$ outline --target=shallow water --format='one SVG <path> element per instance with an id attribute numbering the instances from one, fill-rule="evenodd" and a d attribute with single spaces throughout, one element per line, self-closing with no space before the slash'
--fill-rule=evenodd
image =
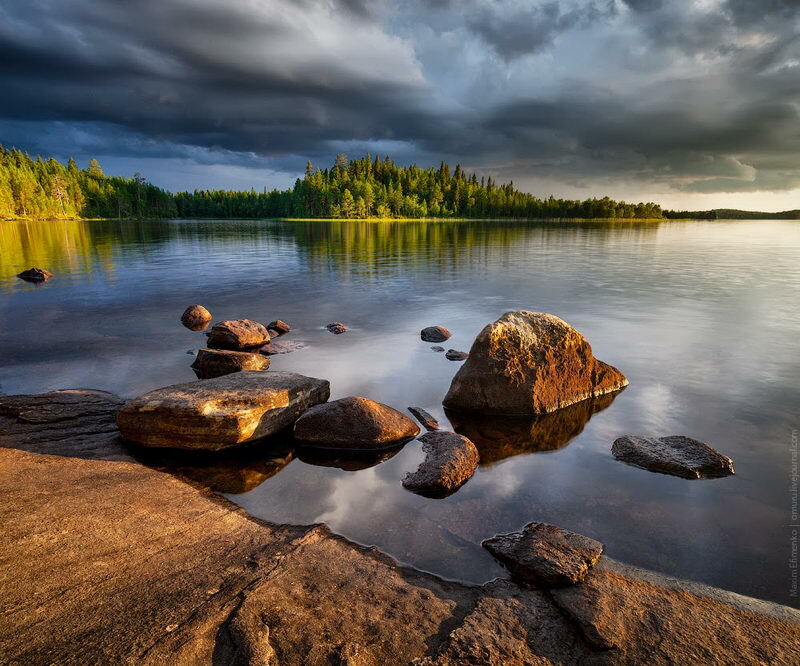
<path id="1" fill-rule="evenodd" d="M 150 221 L 146 222 L 0 222 L 0 392 L 37 392 L 66 387 L 92 387 L 131 396 L 160 386 L 194 379 L 187 351 L 203 346 L 204 334 L 183 329 L 178 318 L 187 304 L 202 303 L 219 319 L 287 320 L 294 328 L 286 339 L 306 343 L 304 350 L 272 357 L 272 369 L 294 371 L 330 379 L 333 398 L 359 393 L 401 409 L 420 405 L 448 424 L 440 402 L 458 366 L 419 340 L 420 328 L 441 323 L 455 334 L 443 347 L 467 350 L 478 330 L 507 310 L 522 308 L 556 313 L 587 336 L 597 357 L 622 369 L 631 385 L 607 405 L 582 406 L 542 422 L 456 423 L 480 443 L 483 463 L 471 481 L 447 499 L 427 499 L 403 490 L 400 481 L 423 457 L 414 441 L 388 460 L 362 470 L 342 469 L 283 449 L 195 471 L 253 514 L 278 522 L 326 522 L 336 531 L 365 544 L 374 544 L 404 562 L 452 578 L 480 582 L 503 572 L 479 544 L 482 539 L 540 519 L 602 540 L 611 558 L 795 606 L 790 590 L 791 524 L 791 445 L 800 403 L 800 226 L 793 221 L 621 223 L 404 222 L 400 223 L 227 221 Z M 726 479 L 693 481 L 651 473 L 613 460 L 610 443 L 622 433 L 685 434 L 701 439 L 734 458 L 737 474 Z M 14 274 L 33 265 L 50 269 L 56 276 L 43 286 L 21 282 Z M 352 330 L 337 337 L 322 328 L 330 321 L 344 321 Z"/>

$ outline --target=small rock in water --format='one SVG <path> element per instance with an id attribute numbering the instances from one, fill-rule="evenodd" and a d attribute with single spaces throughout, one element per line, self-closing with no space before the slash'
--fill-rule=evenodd
<path id="1" fill-rule="evenodd" d="M 30 282 L 44 282 L 53 277 L 53 274 L 44 269 L 33 267 L 18 274 L 17 277 Z"/>
<path id="2" fill-rule="evenodd" d="M 273 355 L 290 353 L 304 348 L 305 344 L 301 342 L 291 341 L 272 341 L 265 345 L 260 349 L 260 353 L 268 356 Z"/>
<path id="3" fill-rule="evenodd" d="M 189 355 L 196 355 L 196 350 L 187 350 L 186 354 L 187 353 Z"/>
<path id="4" fill-rule="evenodd" d="M 482 542 L 482 546 L 506 566 L 514 578 L 546 587 L 557 587 L 576 584 L 582 581 L 590 570 L 598 561 L 604 549 L 603 545 L 594 539 L 544 523 L 528 523 L 521 532 L 498 535 Z"/>
<path id="5" fill-rule="evenodd" d="M 192 366 L 199 379 L 208 379 L 242 371 L 255 371 L 268 369 L 271 361 L 261 354 L 244 352 L 203 348 L 198 351 L 197 357 Z"/>
<path id="6" fill-rule="evenodd" d="M 440 427 L 438 422 L 432 415 L 422 408 L 420 407 L 411 406 L 407 408 L 427 430 L 432 431 L 439 430 Z"/>
<path id="7" fill-rule="evenodd" d="M 421 334 L 421 340 L 428 342 L 443 342 L 451 337 L 451 333 L 445 328 L 441 326 L 432 326 L 422 329 Z"/>
<path id="8" fill-rule="evenodd" d="M 269 323 L 266 327 L 268 331 L 272 332 L 277 336 L 283 335 L 291 331 L 291 326 L 284 321 L 280 320 L 276 320 Z"/>
<path id="9" fill-rule="evenodd" d="M 214 325 L 209 334 L 208 346 L 213 348 L 237 350 L 250 349 L 262 346 L 270 342 L 270 336 L 266 328 L 260 323 L 249 320 L 234 320 L 221 322 Z"/>
<path id="10" fill-rule="evenodd" d="M 653 471 L 691 479 L 725 477 L 735 473 L 732 460 L 704 443 L 686 436 L 670 436 L 658 438 L 627 435 L 613 441 L 612 452 L 615 458 L 636 466 Z"/>
<path id="11" fill-rule="evenodd" d="M 194 331 L 200 331 L 207 328 L 212 318 L 211 314 L 204 306 L 196 304 L 188 307 L 181 316 L 181 321 L 184 326 Z"/>
<path id="12" fill-rule="evenodd" d="M 465 352 L 452 349 L 449 349 L 445 355 L 448 360 L 455 361 L 459 361 L 467 359 L 469 356 L 469 354 Z"/>
<path id="13" fill-rule="evenodd" d="M 467 438 L 452 432 L 440 431 L 432 431 L 419 438 L 426 456 L 415 473 L 407 473 L 401 484 L 408 490 L 432 497 L 445 497 L 455 492 L 472 477 L 478 465 L 479 453 L 474 444 Z"/>
<path id="14" fill-rule="evenodd" d="M 302 415 L 294 424 L 294 435 L 297 440 L 320 448 L 365 450 L 387 448 L 398 445 L 419 434 L 420 429 L 410 418 L 388 406 L 381 403 L 358 396 L 351 396 L 314 406 Z"/>
<path id="15" fill-rule="evenodd" d="M 445 350 L 445 348 L 441 346 L 433 345 L 435 346 L 431 346 L 431 349 L 436 352 L 444 352 Z"/>
<path id="16" fill-rule="evenodd" d="M 337 335 L 344 333 L 348 331 L 347 327 L 341 322 L 333 322 L 326 325 L 327 330 Z"/>

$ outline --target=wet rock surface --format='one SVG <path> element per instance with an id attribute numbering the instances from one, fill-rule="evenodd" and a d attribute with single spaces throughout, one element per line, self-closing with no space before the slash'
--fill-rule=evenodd
<path id="1" fill-rule="evenodd" d="M 205 330 L 212 319 L 212 315 L 204 306 L 197 304 L 188 307 L 181 316 L 181 321 L 184 326 L 194 331 Z"/>
<path id="2" fill-rule="evenodd" d="M 384 404 L 359 396 L 351 396 L 315 406 L 304 413 L 294 424 L 294 437 L 302 443 L 325 448 L 356 449 L 371 449 L 392 447 L 419 434 L 420 429 L 412 420 L 400 412 Z"/>
<path id="3" fill-rule="evenodd" d="M 208 347 L 221 349 L 238 350 L 245 350 L 260 347 L 270 342 L 270 337 L 266 327 L 259 323 L 249 320 L 229 320 L 215 324 L 211 329 L 208 340 Z"/>
<path id="4" fill-rule="evenodd" d="M 472 477 L 478 465 L 479 455 L 475 445 L 467 438 L 452 432 L 442 431 L 432 431 L 419 438 L 426 457 L 416 471 L 407 473 L 401 484 L 406 488 L 414 492 L 436 496 L 446 496 L 455 492 Z"/>
<path id="5" fill-rule="evenodd" d="M 277 336 L 283 335 L 291 331 L 291 326 L 283 320 L 275 320 L 267 324 L 266 328 Z"/>
<path id="6" fill-rule="evenodd" d="M 469 356 L 454 378 L 444 401 L 445 406 L 452 409 L 494 414 L 542 414 L 551 412 L 581 401 L 616 391 L 627 385 L 627 380 L 619 370 L 596 359 L 587 340 L 566 322 L 550 314 L 512 310 L 484 328 L 473 343 Z"/>
<path id="7" fill-rule="evenodd" d="M 188 449 L 219 450 L 274 434 L 290 425 L 311 406 L 327 400 L 330 390 L 328 381 L 288 372 L 260 371 L 244 371 L 210 379 L 165 387 L 145 394 L 127 403 L 117 416 L 117 423 L 122 434 L 131 441 L 146 446 Z"/>
<path id="8" fill-rule="evenodd" d="M 261 354 L 269 356 L 274 355 L 291 353 L 302 349 L 306 346 L 304 343 L 296 341 L 278 341 L 272 340 L 271 342 L 265 345 L 259 350 Z"/>
<path id="9" fill-rule="evenodd" d="M 4 662 L 16 664 L 75 663 L 206 664 L 236 663 L 293 665 L 344 663 L 429 665 L 587 663 L 599 664 L 800 663 L 800 611 L 629 567 L 603 558 L 580 585 L 543 592 L 500 579 L 482 586 L 464 585 L 401 566 L 375 549 L 361 547 L 334 535 L 322 526 L 279 526 L 253 519 L 235 506 L 198 485 L 131 460 L 115 432 L 113 413 L 120 399 L 98 391 L 63 391 L 35 396 L 1 396 L 0 405 L 0 505 L 4 534 L 0 570 L 4 607 L 0 631 L 0 653 Z M 63 439 L 62 425 L 73 435 Z"/>
<path id="10" fill-rule="evenodd" d="M 410 406 L 412 407 L 408 407 L 409 412 L 424 426 L 426 430 L 431 431 L 439 430 L 440 426 L 437 420 L 427 411 L 420 407 Z"/>
<path id="11" fill-rule="evenodd" d="M 695 439 L 681 435 L 657 438 L 626 435 L 614 441 L 612 448 L 613 455 L 617 459 L 648 470 L 690 479 L 726 477 L 735 473 L 732 460 L 706 444 Z"/>
<path id="12" fill-rule="evenodd" d="M 432 350 L 435 352 L 444 352 L 445 350 L 445 348 L 441 346 L 433 345 L 435 346 L 431 346 L 431 350 Z"/>
<path id="13" fill-rule="evenodd" d="M 445 328 L 441 326 L 431 326 L 422 329 L 420 334 L 423 341 L 430 342 L 443 342 L 450 338 L 452 334 Z"/>
<path id="14" fill-rule="evenodd" d="M 53 274 L 44 269 L 33 267 L 17 274 L 17 277 L 28 282 L 44 282 L 52 278 Z"/>
<path id="15" fill-rule="evenodd" d="M 580 583 L 599 559 L 603 551 L 603 544 L 588 537 L 544 523 L 528 523 L 521 532 L 498 535 L 482 542 L 482 546 L 506 566 L 515 579 L 544 587 L 558 587 Z"/>
<path id="16" fill-rule="evenodd" d="M 327 324 L 325 328 L 330 332 L 337 335 L 342 334 L 348 331 L 347 327 L 343 323 L 339 322 L 334 322 Z"/>
<path id="17" fill-rule="evenodd" d="M 465 352 L 452 349 L 450 349 L 445 353 L 446 359 L 453 361 L 457 361 L 466 360 L 469 356 L 469 354 Z"/>
<path id="18" fill-rule="evenodd" d="M 201 348 L 198 352 L 192 367 L 199 378 L 204 379 L 213 378 L 241 371 L 255 371 L 268 369 L 270 362 L 268 358 L 258 353 L 242 352 Z"/>

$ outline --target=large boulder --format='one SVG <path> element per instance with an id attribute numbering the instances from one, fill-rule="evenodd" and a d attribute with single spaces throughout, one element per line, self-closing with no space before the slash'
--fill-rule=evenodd
<path id="1" fill-rule="evenodd" d="M 636 466 L 656 472 L 692 479 L 725 477 L 735 473 L 732 460 L 701 441 L 689 437 L 677 435 L 658 438 L 627 435 L 616 439 L 612 446 L 612 452 L 615 458 Z"/>
<path id="2" fill-rule="evenodd" d="M 260 347 L 270 342 L 270 335 L 266 328 L 260 323 L 249 320 L 229 320 L 215 324 L 211 329 L 208 340 L 208 346 L 213 348 L 237 350 L 251 349 Z"/>
<path id="3" fill-rule="evenodd" d="M 170 386 L 152 391 L 130 401 L 117 415 L 117 424 L 124 437 L 136 443 L 147 446 L 187 449 L 220 450 L 271 435 L 290 425 L 310 407 L 327 400 L 330 392 L 329 381 L 287 372 L 259 372 L 245 371 L 205 380 Z"/>
<path id="4" fill-rule="evenodd" d="M 298 419 L 294 427 L 294 435 L 297 440 L 318 447 L 367 450 L 385 448 L 396 445 L 419 434 L 420 429 L 410 418 L 388 406 L 378 402 L 357 396 L 351 396 L 312 407 Z"/>
<path id="5" fill-rule="evenodd" d="M 496 558 L 505 564 L 514 578 L 545 587 L 556 587 L 580 583 L 599 559 L 603 551 L 603 545 L 595 540 L 585 536 L 544 523 L 528 523 L 521 532 L 498 535 L 481 543 Z"/>
<path id="6" fill-rule="evenodd" d="M 449 431 L 431 431 L 419 438 L 426 457 L 415 472 L 407 474 L 401 484 L 407 489 L 421 494 L 442 497 L 453 493 L 472 477 L 478 465 L 479 453 L 474 444 L 464 436 Z"/>
<path id="7" fill-rule="evenodd" d="M 586 399 L 617 391 L 629 383 L 619 370 L 595 358 L 588 342 L 579 332 L 558 317 L 549 314 L 524 311 L 511 311 L 485 327 L 478 335 L 463 366 L 458 371 L 443 402 L 450 409 L 492 414 L 542 414 L 551 412 Z"/>
<path id="8" fill-rule="evenodd" d="M 203 348 L 198 351 L 195 362 L 191 365 L 199 379 L 208 379 L 242 371 L 255 371 L 269 369 L 270 359 L 259 353 L 243 352 Z"/>

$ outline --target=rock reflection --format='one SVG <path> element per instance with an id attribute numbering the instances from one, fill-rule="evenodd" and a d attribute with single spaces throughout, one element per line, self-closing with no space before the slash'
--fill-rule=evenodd
<path id="1" fill-rule="evenodd" d="M 285 468 L 294 458 L 293 448 L 282 440 L 277 442 L 259 443 L 236 450 L 215 454 L 206 452 L 170 450 L 155 451 L 147 450 L 137 450 L 134 455 L 146 464 L 185 478 L 207 487 L 214 492 L 230 494 L 241 494 L 252 490 Z"/>
<path id="2" fill-rule="evenodd" d="M 301 461 L 310 465 L 326 467 L 334 467 L 346 471 L 357 471 L 373 467 L 392 458 L 402 450 L 405 443 L 393 449 L 384 449 L 379 451 L 353 452 L 342 453 L 342 451 L 326 450 L 309 447 L 304 447 L 296 451 L 296 457 Z"/>
<path id="3" fill-rule="evenodd" d="M 479 450 L 481 466 L 487 466 L 516 455 L 553 451 L 565 446 L 580 433 L 594 414 L 607 408 L 620 392 L 616 392 L 571 405 L 555 412 L 539 416 L 486 416 L 451 410 L 444 410 L 456 432 L 470 438 Z"/>

